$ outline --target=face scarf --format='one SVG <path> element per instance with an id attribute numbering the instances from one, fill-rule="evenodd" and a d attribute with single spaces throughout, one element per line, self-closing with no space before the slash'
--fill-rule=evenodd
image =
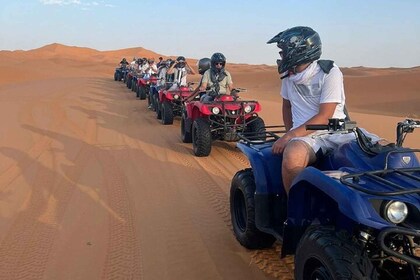
<path id="1" fill-rule="evenodd" d="M 299 73 L 294 74 L 290 74 L 289 79 L 295 83 L 296 84 L 303 84 L 307 85 L 312 78 L 317 72 L 318 66 L 317 68 L 318 64 L 316 61 L 314 61 L 303 71 Z"/>

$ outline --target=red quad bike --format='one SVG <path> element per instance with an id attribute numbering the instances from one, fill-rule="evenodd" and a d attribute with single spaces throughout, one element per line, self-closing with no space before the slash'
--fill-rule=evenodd
<path id="1" fill-rule="evenodd" d="M 162 124 L 166 125 L 173 124 L 174 117 L 182 115 L 184 101 L 193 93 L 193 89 L 190 86 L 194 83 L 188 83 L 188 86 L 179 86 L 176 90 L 162 89 L 158 92 L 158 99 L 156 113 L 158 119 L 161 119 Z"/>
<path id="2" fill-rule="evenodd" d="M 144 99 L 148 98 L 148 105 L 152 104 L 151 103 L 149 97 L 150 86 L 151 84 L 155 85 L 157 83 L 157 79 L 156 75 L 152 75 L 149 77 L 145 78 L 143 77 L 138 79 L 137 81 L 137 85 L 136 96 L 140 98 L 140 100 L 144 100 Z"/>
<path id="3" fill-rule="evenodd" d="M 257 113 L 261 110 L 261 106 L 257 101 L 251 100 L 240 100 L 230 95 L 220 95 L 213 101 L 208 102 L 196 101 L 187 101 L 182 113 L 181 126 L 181 138 L 184 143 L 193 143 L 193 151 L 196 156 L 201 157 L 208 156 L 211 151 L 212 140 L 236 141 L 239 139 L 237 133 L 239 132 L 254 133 L 260 135 L 265 135 L 265 124 L 262 118 L 259 117 Z M 236 93 L 246 90 L 242 89 L 235 89 L 234 92 Z"/>
<path id="4" fill-rule="evenodd" d="M 131 89 L 132 85 L 133 77 L 135 73 L 133 72 L 135 71 L 130 70 L 127 74 L 125 78 L 125 81 L 124 81 L 127 87 L 127 88 Z"/>

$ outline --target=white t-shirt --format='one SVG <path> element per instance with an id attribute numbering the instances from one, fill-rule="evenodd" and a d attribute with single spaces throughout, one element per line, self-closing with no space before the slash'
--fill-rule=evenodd
<path id="1" fill-rule="evenodd" d="M 158 76 L 158 85 L 160 86 L 164 86 L 166 82 L 166 78 L 165 80 L 167 69 L 166 67 L 163 67 L 159 69 Z"/>
<path id="2" fill-rule="evenodd" d="M 154 64 L 150 64 L 148 70 L 145 71 L 145 73 L 150 75 L 158 73 L 157 72 L 157 68 L 156 64 L 152 63 Z"/>
<path id="3" fill-rule="evenodd" d="M 141 71 L 141 73 L 145 73 L 146 75 L 146 71 L 149 67 L 149 65 L 147 62 L 143 64 L 140 69 Z"/>
<path id="4" fill-rule="evenodd" d="M 344 93 L 343 76 L 338 66 L 334 64 L 334 66 L 328 74 L 324 73 L 316 61 L 315 61 L 302 72 L 295 75 L 292 75 L 282 80 L 281 94 L 283 98 L 289 100 L 291 104 L 292 117 L 293 125 L 292 129 L 299 127 L 319 112 L 320 103 L 338 103 L 332 118 L 337 118 L 344 119 L 346 116 L 344 112 L 345 97 Z"/>
<path id="5" fill-rule="evenodd" d="M 188 73 L 186 68 L 184 67 L 182 68 L 175 68 L 173 74 L 174 72 L 174 83 L 176 83 L 180 86 L 186 86 L 187 84 L 187 75 Z"/>

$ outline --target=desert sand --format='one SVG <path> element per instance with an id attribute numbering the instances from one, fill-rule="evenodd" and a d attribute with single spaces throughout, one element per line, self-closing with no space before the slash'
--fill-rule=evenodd
<path id="1" fill-rule="evenodd" d="M 293 259 L 289 257 L 282 261 L 278 257 L 279 245 L 267 250 L 248 251 L 239 245 L 232 234 L 229 209 L 230 180 L 237 171 L 249 166 L 247 159 L 235 147 L 234 143 L 215 142 L 210 156 L 206 158 L 193 157 L 191 144 L 183 144 L 180 138 L 180 122 L 177 118 L 172 126 L 163 126 L 147 107 L 146 101 L 136 99 L 134 93 L 127 89 L 124 84 L 113 80 L 114 69 L 122 57 L 160 57 L 156 53 L 140 48 L 106 51 L 52 44 L 38 49 L 27 51 L 0 51 L 0 279 L 274 279 L 292 279 Z M 420 68 L 400 69 L 357 68 L 343 68 L 348 109 L 353 120 L 363 127 L 391 141 L 395 141 L 395 125 L 407 117 L 420 119 Z M 260 115 L 267 125 L 281 124 L 280 80 L 275 67 L 263 65 L 230 64 L 228 60 L 227 69 L 231 71 L 236 86 L 247 88 L 242 99 L 255 99 L 261 102 L 263 109 Z M 405 145 L 420 148 L 420 131 L 407 137 Z M 196 58 L 188 61 L 195 66 Z M 190 79 L 199 80 L 197 74 Z"/>

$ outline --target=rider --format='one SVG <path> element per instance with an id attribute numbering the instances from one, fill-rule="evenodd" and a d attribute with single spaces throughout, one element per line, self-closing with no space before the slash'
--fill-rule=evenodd
<path id="1" fill-rule="evenodd" d="M 133 57 L 132 63 L 131 61 L 130 64 L 130 69 L 132 70 L 136 70 L 137 66 L 138 68 L 137 64 L 137 60 L 136 57 Z"/>
<path id="2" fill-rule="evenodd" d="M 153 58 L 151 58 L 147 60 L 147 67 L 144 68 L 144 72 L 145 74 L 144 78 L 150 78 L 151 75 L 153 75 L 157 74 L 157 67 L 155 63 Z"/>
<path id="3" fill-rule="evenodd" d="M 120 63 L 120 67 L 125 67 L 129 64 L 127 60 L 125 59 L 127 58 L 124 58 L 120 61 L 119 65 Z"/>
<path id="4" fill-rule="evenodd" d="M 204 73 L 211 67 L 211 59 L 209 58 L 201 58 L 197 63 L 198 71 L 200 75 L 202 75 L 198 86 L 191 95 L 191 96 L 188 97 L 188 100 L 192 100 L 194 98 L 199 94 L 204 93 L 200 91 L 200 89 L 202 84 L 203 78 Z"/>
<path id="5" fill-rule="evenodd" d="M 176 60 L 170 67 L 167 72 L 167 74 L 174 74 L 174 78 L 173 85 L 168 89 L 170 90 L 174 90 L 178 89 L 178 87 L 187 85 L 187 75 L 190 74 L 194 75 L 195 71 L 189 66 L 184 56 L 178 56 Z"/>
<path id="6" fill-rule="evenodd" d="M 157 95 L 159 90 L 165 86 L 167 78 L 167 72 L 173 60 L 169 59 L 168 60 L 160 62 L 157 73 L 157 83 L 155 86 L 151 86 L 150 89 L 150 95 L 153 103 L 155 99 L 155 95 Z M 152 107 L 150 105 L 149 108 L 153 108 L 153 104 Z"/>
<path id="7" fill-rule="evenodd" d="M 159 68 L 163 62 L 163 57 L 159 57 L 158 59 L 160 60 L 158 61 L 156 66 L 158 67 L 156 68 Z"/>
<path id="8" fill-rule="evenodd" d="M 200 99 L 204 102 L 212 101 L 217 95 L 230 93 L 232 96 L 233 82 L 231 76 L 229 72 L 225 70 L 226 58 L 222 53 L 214 53 L 211 58 L 211 66 L 204 74 L 202 78 L 200 89 L 201 92 L 205 92 L 210 87 L 211 91 L 203 95 Z"/>
<path id="9" fill-rule="evenodd" d="M 305 129 L 305 125 L 312 124 L 327 124 L 330 118 L 346 119 L 345 98 L 342 73 L 336 64 L 330 60 L 320 60 L 322 46 L 319 34 L 310 27 L 297 26 L 280 32 L 266 43 L 276 43 L 279 50 L 280 58 L 277 62 L 282 81 L 281 94 L 283 98 L 282 113 L 287 133 L 280 138 L 272 145 L 273 154 L 282 154 L 282 172 L 284 188 L 288 194 L 294 178 L 307 166 L 314 163 L 317 156 L 332 151 L 341 144 L 350 141 L 355 137 L 353 133 L 341 134 L 329 134 L 324 131 L 309 131 Z M 378 136 L 365 132 L 374 141 L 379 140 Z"/>

